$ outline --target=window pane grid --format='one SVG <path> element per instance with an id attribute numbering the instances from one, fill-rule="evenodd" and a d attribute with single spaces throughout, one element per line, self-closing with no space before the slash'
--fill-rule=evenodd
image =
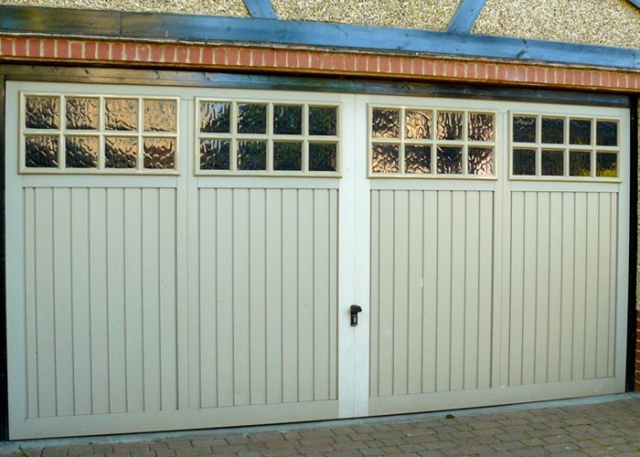
<path id="1" fill-rule="evenodd" d="M 176 174 L 178 138 L 178 99 L 170 97 L 153 97 L 62 94 L 45 94 L 21 93 L 20 121 L 21 137 L 20 173 L 111 174 Z M 121 158 L 115 161 L 107 159 L 115 154 Z M 106 116 L 108 108 L 112 110 L 111 117 Z M 46 138 L 56 138 L 55 142 Z"/>
<path id="2" fill-rule="evenodd" d="M 196 99 L 198 125 L 196 129 L 197 145 L 196 175 L 279 175 L 338 176 L 339 150 L 340 139 L 338 129 L 339 105 L 331 104 L 271 101 L 220 100 L 218 99 Z M 219 129 L 215 130 L 206 127 L 212 106 L 228 106 L 226 130 Z M 228 159 L 211 158 L 210 145 L 221 140 L 230 142 Z M 320 170 L 314 164 L 319 160 L 325 160 Z"/>
<path id="3" fill-rule="evenodd" d="M 495 178 L 495 124 L 496 120 L 495 113 L 488 111 L 440 109 L 420 107 L 382 106 L 369 106 L 369 177 L 438 177 Z M 472 119 L 474 124 L 470 125 Z"/>
<path id="4" fill-rule="evenodd" d="M 511 155 L 510 174 L 512 179 L 556 179 L 567 180 L 618 180 L 619 174 L 618 166 L 619 142 L 619 120 L 584 116 L 564 116 L 524 113 L 511 113 L 510 130 Z M 532 167 L 535 159 L 535 173 Z M 559 161 L 562 153 L 562 162 Z"/>

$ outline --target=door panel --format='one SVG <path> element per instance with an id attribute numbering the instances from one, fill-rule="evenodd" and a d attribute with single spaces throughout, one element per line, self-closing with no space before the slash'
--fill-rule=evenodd
<path id="1" fill-rule="evenodd" d="M 618 194 L 606 192 L 512 192 L 511 241 L 511 315 L 509 355 L 509 385 L 522 385 L 564 381 L 574 381 L 614 376 L 613 366 L 614 352 L 613 340 L 616 302 L 616 291 L 614 279 L 617 269 L 617 257 L 616 246 Z"/>
<path id="2" fill-rule="evenodd" d="M 372 273 L 371 306 L 371 396 L 375 397 L 484 388 L 489 387 L 491 368 L 490 347 L 491 343 L 493 191 L 467 191 L 373 190 L 371 196 L 372 230 L 371 251 Z"/>

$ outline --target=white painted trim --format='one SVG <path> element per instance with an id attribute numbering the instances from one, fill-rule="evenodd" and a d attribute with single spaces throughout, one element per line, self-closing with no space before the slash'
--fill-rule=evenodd
<path id="1" fill-rule="evenodd" d="M 140 413 L 125 413 L 97 415 L 27 419 L 13 427 L 11 439 L 27 439 L 33 436 L 62 437 L 73 435 L 78 436 L 145 432 L 151 430 L 188 430 L 237 426 L 238 424 L 249 425 L 257 425 L 335 419 L 337 415 L 338 402 L 334 400 L 266 405 L 240 406 L 186 410 L 165 411 Z"/>
<path id="2" fill-rule="evenodd" d="M 355 380 L 355 355 L 357 348 L 355 332 L 361 328 L 350 326 L 350 306 L 356 303 L 358 292 L 356 284 L 356 257 L 358 253 L 356 248 L 357 234 L 355 227 L 355 215 L 358 203 L 355 196 L 357 162 L 359 155 L 352 135 L 344 138 L 344 152 L 342 162 L 342 177 L 339 190 L 338 243 L 339 249 L 338 264 L 339 291 L 338 300 L 338 374 L 339 418 L 353 417 L 355 412 L 355 398 L 357 386 Z M 356 115 L 353 105 L 354 96 L 350 96 L 352 102 L 348 105 L 343 103 L 343 115 L 341 122 L 345 131 L 355 131 L 356 125 Z"/>
<path id="3" fill-rule="evenodd" d="M 583 396 L 595 396 L 621 392 L 618 380 L 614 378 L 605 378 L 592 380 L 493 388 L 454 392 L 431 393 L 373 398 L 370 401 L 370 415 L 379 415 L 392 413 L 406 413 L 455 409 L 514 403 L 521 403 L 557 399 L 573 398 Z"/>
<path id="4" fill-rule="evenodd" d="M 22 421 L 28 416 L 27 405 L 27 362 L 25 291 L 24 230 L 24 212 L 22 180 L 17 173 L 18 168 L 19 148 L 18 143 L 19 133 L 18 116 L 8 115 L 6 119 L 5 142 L 5 212 L 7 219 L 5 226 L 6 263 L 7 345 L 9 424 L 9 433 L 11 437 L 18 433 L 22 425 Z M 19 83 L 8 81 L 6 85 L 6 107 L 19 106 Z"/>

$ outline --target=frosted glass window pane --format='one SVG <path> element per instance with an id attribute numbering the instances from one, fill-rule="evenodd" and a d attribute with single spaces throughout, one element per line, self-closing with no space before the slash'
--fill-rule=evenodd
<path id="1" fill-rule="evenodd" d="M 532 143 L 536 142 L 536 125 L 537 121 L 536 117 L 524 116 L 514 116 L 513 119 L 512 130 L 513 128 L 513 142 L 521 142 Z"/>
<path id="2" fill-rule="evenodd" d="M 309 106 L 309 135 L 328 136 L 337 136 L 337 107 L 331 107 Z"/>
<path id="3" fill-rule="evenodd" d="M 618 146 L 618 122 L 602 121 L 597 121 L 597 130 L 596 134 L 597 140 L 597 145 L 602 146 Z"/>
<path id="4" fill-rule="evenodd" d="M 237 132 L 241 134 L 266 134 L 267 114 L 267 105 L 261 104 L 238 104 Z"/>
<path id="5" fill-rule="evenodd" d="M 200 141 L 200 170 L 229 170 L 230 166 L 230 142 L 223 140 L 213 140 L 208 139 Z"/>
<path id="6" fill-rule="evenodd" d="M 410 139 L 431 139 L 432 119 L 432 111 L 415 111 L 407 110 L 405 117 L 405 138 Z"/>
<path id="7" fill-rule="evenodd" d="M 175 165 L 176 140 L 172 138 L 144 138 L 144 169 L 174 169 Z"/>
<path id="8" fill-rule="evenodd" d="M 291 170 L 299 171 L 301 170 L 302 156 L 302 143 L 286 142 L 275 142 L 273 146 L 274 160 L 274 164 L 273 166 L 274 170 L 286 170 L 293 171 Z"/>
<path id="9" fill-rule="evenodd" d="M 274 134 L 278 134 L 301 135 L 302 131 L 302 107 L 300 106 L 274 105 L 273 109 L 274 125 Z"/>
<path id="10" fill-rule="evenodd" d="M 50 136 L 27 136 L 25 139 L 25 147 L 26 151 L 25 162 L 26 167 L 33 168 L 58 168 L 58 156 L 59 142 L 58 137 Z"/>
<path id="11" fill-rule="evenodd" d="M 200 102 L 200 119 L 199 123 L 200 127 L 200 132 L 207 133 L 230 133 L 230 127 L 231 107 L 229 103 L 215 102 L 208 102 Z"/>
<path id="12" fill-rule="evenodd" d="M 468 138 L 471 141 L 491 142 L 494 138 L 494 118 L 493 114 L 485 113 L 469 113 Z"/>
<path id="13" fill-rule="evenodd" d="M 437 168 L 439 174 L 462 174 L 462 148 L 458 147 L 437 147 Z"/>
<path id="14" fill-rule="evenodd" d="M 96 168 L 98 164 L 98 155 L 99 141 L 98 137 L 90 137 L 70 136 L 66 138 L 66 149 L 65 156 L 67 168 Z"/>
<path id="15" fill-rule="evenodd" d="M 377 138 L 399 138 L 399 110 L 387 109 L 372 109 L 372 137 Z"/>
<path id="16" fill-rule="evenodd" d="M 66 100 L 66 128 L 72 130 L 97 130 L 99 121 L 99 100 L 96 98 L 72 97 L 68 97 Z"/>
<path id="17" fill-rule="evenodd" d="M 596 156 L 596 168 L 597 176 L 602 177 L 607 177 L 614 178 L 618 176 L 617 171 L 617 163 L 618 153 L 604 153 L 598 152 Z"/>
<path id="18" fill-rule="evenodd" d="M 493 148 L 474 148 L 470 147 L 468 150 L 468 173 L 471 175 L 493 175 L 493 156 L 494 158 Z"/>
<path id="19" fill-rule="evenodd" d="M 405 148 L 405 171 L 408 173 L 431 173 L 431 146 L 409 146 L 408 144 Z"/>
<path id="20" fill-rule="evenodd" d="M 530 176 L 536 174 L 536 150 L 530 149 L 514 149 L 513 152 L 513 170 L 512 168 L 513 175 L 526 175 Z"/>
<path id="21" fill-rule="evenodd" d="M 266 147 L 267 143 L 262 141 L 238 141 L 237 170 L 266 170 Z"/>
<path id="22" fill-rule="evenodd" d="M 107 98 L 105 101 L 105 129 L 115 131 L 134 131 L 138 129 L 138 99 Z"/>
<path id="23" fill-rule="evenodd" d="M 107 137 L 105 140 L 105 168 L 127 169 L 136 167 L 138 143 L 136 138 L 122 137 Z"/>
<path id="24" fill-rule="evenodd" d="M 541 134 L 542 138 L 541 143 L 558 144 L 563 144 L 565 140 L 564 139 L 564 119 L 560 118 L 548 118 L 542 117 Z"/>
<path id="25" fill-rule="evenodd" d="M 397 173 L 399 170 L 399 146 L 390 144 L 372 144 L 372 171 L 375 173 Z"/>
<path id="26" fill-rule="evenodd" d="M 541 155 L 541 174 L 544 176 L 564 176 L 564 150 L 542 150 Z"/>
<path id="27" fill-rule="evenodd" d="M 591 120 L 586 120 L 570 119 L 570 143 L 578 145 L 587 145 L 591 144 Z"/>
<path id="28" fill-rule="evenodd" d="M 309 171 L 337 171 L 337 145 L 334 143 L 309 143 Z"/>
<path id="29" fill-rule="evenodd" d="M 577 176 L 586 177 L 591 176 L 591 152 L 574 151 L 570 151 L 569 162 L 569 172 L 570 176 Z"/>
<path id="30" fill-rule="evenodd" d="M 463 112 L 438 112 L 437 119 L 437 125 L 438 133 L 437 138 L 440 140 L 461 140 L 463 133 Z"/>
<path id="31" fill-rule="evenodd" d="M 177 132 L 177 108 L 175 100 L 144 100 L 144 130 L 148 132 L 154 131 L 161 132 Z"/>
<path id="32" fill-rule="evenodd" d="M 26 97 L 26 117 L 25 122 L 26 128 L 39 129 L 58 129 L 60 125 L 60 105 L 58 97 L 34 96 Z"/>

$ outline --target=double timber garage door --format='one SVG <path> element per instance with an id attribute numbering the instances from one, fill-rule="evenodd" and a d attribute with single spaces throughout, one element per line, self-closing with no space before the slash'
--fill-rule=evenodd
<path id="1" fill-rule="evenodd" d="M 619 392 L 624 388 L 626 273 L 628 260 L 629 116 L 628 109 L 470 100 L 242 90 L 81 85 L 8 82 L 6 147 L 7 283 L 10 432 L 11 439 L 216 427 L 352 417 L 488 405 Z M 363 308 L 353 323 L 351 305 Z"/>

